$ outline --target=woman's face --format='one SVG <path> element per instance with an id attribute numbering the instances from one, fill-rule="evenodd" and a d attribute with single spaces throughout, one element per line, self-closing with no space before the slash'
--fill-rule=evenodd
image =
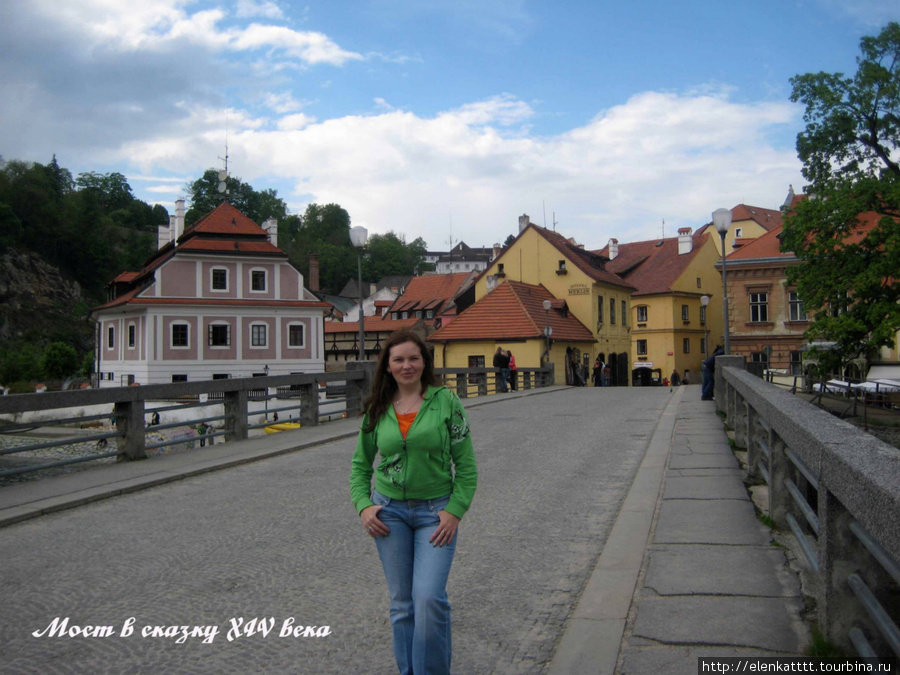
<path id="1" fill-rule="evenodd" d="M 413 384 L 420 381 L 425 366 L 422 354 L 416 343 L 409 341 L 392 346 L 388 358 L 388 371 L 394 378 L 398 385 Z"/>

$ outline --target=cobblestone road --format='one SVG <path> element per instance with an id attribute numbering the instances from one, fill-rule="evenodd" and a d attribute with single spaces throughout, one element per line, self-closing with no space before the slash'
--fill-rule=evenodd
<path id="1" fill-rule="evenodd" d="M 348 498 L 347 479 L 353 444 L 345 441 L 169 484 L 0 529 L 0 556 L 4 595 L 0 618 L 0 670 L 4 673 L 245 673 L 250 672 L 371 674 L 396 673 L 391 651 L 387 593 L 374 545 L 364 534 Z M 454 672 L 461 674 L 541 674 L 561 636 L 567 618 L 603 545 L 669 395 L 668 388 L 602 389 L 570 389 L 477 407 L 469 410 L 479 463 L 479 490 L 464 523 L 449 586 L 454 626 Z M 110 637 L 32 637 L 58 617 L 78 626 L 112 626 Z M 216 626 L 219 632 L 209 645 L 200 637 L 140 637 L 145 626 Z M 227 640 L 232 618 L 274 618 L 273 632 Z M 283 624 L 289 619 L 302 626 L 330 626 L 328 637 L 279 637 Z M 135 633 L 122 638 L 122 625 L 133 616 Z"/>

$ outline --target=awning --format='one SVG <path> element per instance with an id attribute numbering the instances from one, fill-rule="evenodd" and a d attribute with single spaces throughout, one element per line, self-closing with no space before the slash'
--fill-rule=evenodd
<path id="1" fill-rule="evenodd" d="M 871 381 L 874 380 L 895 380 L 900 381 L 900 363 L 895 364 L 881 364 L 871 366 L 866 379 Z"/>

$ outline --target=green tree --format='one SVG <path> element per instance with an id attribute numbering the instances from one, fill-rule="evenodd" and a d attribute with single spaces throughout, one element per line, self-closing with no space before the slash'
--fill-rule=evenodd
<path id="1" fill-rule="evenodd" d="M 370 237 L 367 245 L 368 251 L 363 271 L 364 278 L 376 282 L 386 275 L 410 275 L 421 273 L 427 266 L 425 262 L 426 243 L 422 238 L 418 238 L 408 245 L 404 238 L 391 231 L 383 235 L 375 234 Z"/>
<path id="2" fill-rule="evenodd" d="M 277 195 L 277 191 L 272 189 L 257 191 L 250 185 L 233 176 L 228 176 L 225 181 L 227 192 L 221 194 L 218 190 L 219 181 L 218 170 L 210 168 L 205 171 L 202 177 L 185 186 L 191 205 L 186 214 L 186 225 L 190 225 L 214 209 L 225 199 L 259 225 L 271 216 L 281 221 L 289 214 L 286 203 Z"/>
<path id="3" fill-rule="evenodd" d="M 76 350 L 69 345 L 61 342 L 53 342 L 45 350 L 41 359 L 41 369 L 47 377 L 59 380 L 74 374 L 78 371 L 80 365 L 78 356 Z"/>
<path id="4" fill-rule="evenodd" d="M 292 262 L 304 275 L 308 281 L 310 253 L 319 255 L 320 277 L 320 290 L 333 294 L 338 294 L 348 280 L 357 276 L 357 265 L 356 252 L 349 239 L 350 217 L 348 212 L 337 204 L 317 205 L 309 203 L 300 222 L 290 221 L 289 230 L 293 235 L 289 242 L 279 239 L 279 246 L 287 252 Z"/>
<path id="5" fill-rule="evenodd" d="M 809 197 L 800 201 L 785 220 L 782 248 L 795 252 L 804 264 L 789 269 L 789 278 L 796 286 L 813 321 L 807 337 L 835 341 L 837 354 L 844 359 L 871 354 L 879 347 L 892 345 L 900 325 L 900 224 L 900 166 L 897 161 L 900 144 L 900 25 L 891 22 L 876 36 L 863 38 L 855 75 L 848 77 L 840 73 L 809 73 L 792 78 L 792 101 L 805 104 L 805 129 L 798 135 L 797 146 Z M 864 237 L 859 235 L 861 213 L 872 228 Z"/>
<path id="6" fill-rule="evenodd" d="M 80 173 L 75 182 L 78 189 L 82 191 L 96 191 L 98 201 L 102 209 L 107 212 L 127 208 L 135 199 L 131 188 L 125 176 L 117 172 L 102 174 L 92 172 Z"/>

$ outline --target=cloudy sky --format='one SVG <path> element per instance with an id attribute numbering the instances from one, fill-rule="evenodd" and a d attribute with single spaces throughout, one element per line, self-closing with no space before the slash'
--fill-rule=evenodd
<path id="1" fill-rule="evenodd" d="M 122 171 L 139 198 L 171 207 L 186 185 L 209 167 L 222 168 L 227 138 L 230 172 L 258 189 L 274 188 L 296 213 L 310 203 L 338 203 L 371 232 L 395 231 L 410 240 L 421 235 L 433 250 L 446 249 L 450 239 L 486 247 L 515 231 L 520 213 L 597 249 L 613 236 L 624 242 L 675 234 L 678 227 L 703 225 L 714 208 L 742 203 L 778 209 L 791 183 L 799 191 L 803 184 L 793 142 L 802 125 L 802 109 L 789 102 L 791 75 L 814 71 L 854 72 L 860 37 L 877 33 L 888 20 L 900 20 L 900 1 L 887 0 L 317 0 L 6 0 L 0 32 L 0 156 L 48 163 L 53 155 L 70 171 Z"/>

